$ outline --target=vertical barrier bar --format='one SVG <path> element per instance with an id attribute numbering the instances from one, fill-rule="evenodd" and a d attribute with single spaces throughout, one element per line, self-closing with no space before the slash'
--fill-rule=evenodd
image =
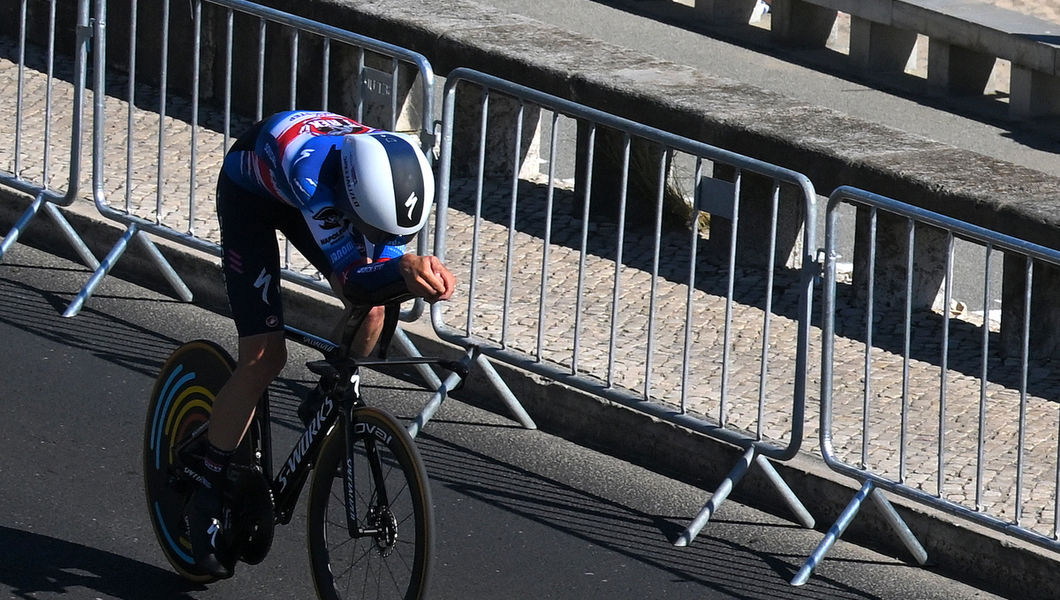
<path id="1" fill-rule="evenodd" d="M 46 71 L 47 75 L 45 97 L 45 116 L 43 152 L 44 162 L 42 180 L 46 186 L 50 182 L 52 133 L 54 81 L 55 41 L 55 30 L 56 0 L 49 0 L 49 20 L 47 46 Z"/>
<path id="2" fill-rule="evenodd" d="M 535 356 L 537 361 L 541 362 L 544 350 L 545 326 L 548 314 L 548 291 L 547 284 L 550 274 L 550 262 L 555 189 L 556 165 L 559 115 L 553 112 L 550 129 L 551 135 L 549 145 L 548 178 L 545 213 L 547 217 L 545 224 L 544 241 L 542 247 L 540 289 L 538 300 L 538 320 Z"/>
<path id="3" fill-rule="evenodd" d="M 190 155 L 188 205 L 189 205 L 187 231 L 189 235 L 195 236 L 197 175 L 199 136 L 200 70 L 198 66 L 201 62 L 201 55 L 202 5 L 201 0 L 192 0 L 193 12 L 193 55 L 192 62 L 194 66 L 192 70 L 191 105 L 191 142 Z"/>
<path id="4" fill-rule="evenodd" d="M 25 84 L 26 45 L 27 35 L 26 31 L 28 10 L 27 4 L 28 0 L 21 0 L 20 12 L 17 87 L 15 135 L 15 152 L 13 170 L 16 177 L 22 174 L 21 158 L 22 154 L 22 141 L 23 107 Z"/>
<path id="5" fill-rule="evenodd" d="M 587 136 L 588 142 L 585 172 L 584 176 L 586 181 L 582 207 L 579 252 L 578 275 L 575 300 L 575 313 L 572 356 L 571 360 L 570 375 L 577 375 L 579 367 L 584 300 L 590 206 L 592 200 L 593 176 L 595 161 L 596 137 L 597 129 L 595 123 L 589 123 Z"/>
<path id="6" fill-rule="evenodd" d="M 906 280 L 905 285 L 906 294 L 904 306 L 903 350 L 902 414 L 900 427 L 899 472 L 899 481 L 906 482 L 908 453 L 907 449 L 908 433 L 909 388 L 912 310 L 914 253 L 915 241 L 915 226 L 913 220 L 907 220 Z"/>
<path id="7" fill-rule="evenodd" d="M 628 200 L 630 168 L 631 136 L 627 132 L 623 136 L 621 165 L 620 170 L 622 174 L 618 194 L 619 205 L 614 265 L 612 293 L 611 298 L 610 332 L 608 346 L 606 377 L 605 381 L 608 387 L 613 387 L 615 382 L 615 361 L 618 321 L 619 321 L 619 305 L 621 294 L 621 272 L 625 240 L 626 218 L 626 208 Z"/>
<path id="8" fill-rule="evenodd" d="M 165 161 L 160 159 L 164 153 L 166 141 L 166 130 L 165 123 L 167 115 L 169 39 L 170 25 L 170 0 L 162 0 L 161 33 L 161 47 L 159 69 L 159 84 L 160 92 L 159 96 L 158 113 L 157 151 L 156 182 L 161 182 L 165 180 Z M 163 196 L 163 189 L 162 185 L 156 185 L 156 203 L 154 219 L 154 224 L 161 224 L 161 219 Z"/>
<path id="9" fill-rule="evenodd" d="M 655 202 L 655 221 L 653 227 L 654 234 L 653 239 L 651 274 L 649 293 L 648 324 L 646 341 L 645 366 L 645 377 L 643 389 L 644 398 L 650 398 L 652 394 L 652 375 L 655 364 L 654 355 L 655 347 L 657 299 L 662 230 L 662 218 L 664 209 L 665 185 L 667 174 L 667 162 L 672 159 L 672 150 L 668 149 L 659 155 L 659 167 L 656 175 L 659 181 Z"/>
<path id="10" fill-rule="evenodd" d="M 520 102 L 517 114 L 515 129 L 515 141 L 513 145 L 511 171 L 509 216 L 507 242 L 507 257 L 505 263 L 502 319 L 501 332 L 501 347 L 508 347 L 509 322 L 508 317 L 510 312 L 512 287 L 512 277 L 514 266 L 514 260 L 515 236 L 517 231 L 516 224 L 519 194 L 519 182 L 520 162 L 519 149 L 522 144 L 523 131 L 522 127 L 524 106 Z"/>
<path id="11" fill-rule="evenodd" d="M 1027 388 L 1027 379 L 1029 356 L 1030 324 L 1032 320 L 1031 294 L 1033 289 L 1034 264 L 1031 258 L 1027 256 L 1025 270 L 1025 287 L 1023 313 L 1021 355 L 1020 359 L 1021 363 L 1019 389 L 1018 439 L 1017 446 L 1016 477 L 1014 504 L 1014 523 L 1019 527 L 1023 516 L 1023 496 L 1025 461 L 1028 393 Z"/>

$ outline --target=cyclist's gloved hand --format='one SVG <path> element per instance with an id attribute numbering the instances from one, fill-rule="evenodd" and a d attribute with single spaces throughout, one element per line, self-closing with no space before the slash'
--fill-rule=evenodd
<path id="1" fill-rule="evenodd" d="M 413 296 L 420 297 L 431 303 L 442 300 L 446 300 L 451 297 L 455 287 L 455 279 L 451 273 L 436 256 L 421 256 L 413 254 L 406 254 L 399 259 L 400 271 L 408 290 Z"/>
<path id="2" fill-rule="evenodd" d="M 356 305 L 376 306 L 416 297 L 432 302 L 450 299 L 455 287 L 455 278 L 435 256 L 420 256 L 413 254 L 406 254 L 396 259 L 369 263 L 354 267 L 340 274 L 341 291 L 344 296 Z"/>

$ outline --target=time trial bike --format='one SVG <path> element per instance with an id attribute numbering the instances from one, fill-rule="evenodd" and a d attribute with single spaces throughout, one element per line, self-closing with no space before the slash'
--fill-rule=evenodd
<path id="1" fill-rule="evenodd" d="M 324 359 L 306 363 L 309 370 L 319 377 L 319 408 L 278 469 L 274 469 L 270 414 L 267 393 L 260 398 L 251 426 L 233 460 L 224 501 L 225 561 L 257 564 L 265 558 L 271 547 L 275 525 L 290 523 L 302 488 L 311 478 L 307 508 L 307 543 L 313 581 L 319 598 L 329 600 L 353 598 L 422 598 L 427 587 L 432 549 L 432 505 L 426 470 L 413 440 L 399 421 L 382 409 L 367 405 L 360 384 L 362 367 L 379 368 L 385 365 L 437 365 L 465 379 L 476 356 L 473 349 L 457 360 L 423 357 L 401 358 L 351 358 L 350 342 L 371 306 L 352 309 L 338 345 L 288 326 L 287 338 L 321 351 Z M 220 346 L 208 340 L 195 340 L 178 347 L 164 364 L 150 397 L 144 436 L 143 468 L 147 503 L 156 538 L 169 562 L 184 578 L 205 583 L 213 578 L 194 562 L 184 517 L 185 505 L 195 485 L 184 465 L 200 456 L 214 398 L 234 368 L 233 358 Z M 386 348 L 396 328 L 401 299 L 388 300 L 380 348 Z"/>

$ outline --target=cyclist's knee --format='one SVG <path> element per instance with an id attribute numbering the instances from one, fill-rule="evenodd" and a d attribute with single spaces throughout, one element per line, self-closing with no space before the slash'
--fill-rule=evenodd
<path id="1" fill-rule="evenodd" d="M 370 327 L 374 331 L 381 327 L 385 318 L 385 306 L 374 306 L 365 318 L 364 326 Z"/>
<path id="2" fill-rule="evenodd" d="M 286 364 L 287 358 L 287 349 L 283 331 L 241 338 L 239 344 L 239 351 L 238 368 L 253 372 L 260 377 L 271 379 L 278 375 Z"/>

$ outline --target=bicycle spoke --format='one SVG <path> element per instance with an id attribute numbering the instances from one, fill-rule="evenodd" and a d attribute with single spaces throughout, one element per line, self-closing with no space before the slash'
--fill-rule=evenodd
<path id="1" fill-rule="evenodd" d="M 349 531 L 346 516 L 346 479 L 339 465 L 345 465 L 346 444 L 339 437 L 331 441 L 322 453 L 310 495 L 310 545 L 318 591 L 328 600 L 363 598 L 418 598 L 426 583 L 426 562 L 429 557 L 429 496 L 422 464 L 411 440 L 397 422 L 377 409 L 359 408 L 354 418 L 366 419 L 372 431 L 384 431 L 389 434 L 386 440 L 366 438 L 355 443 L 353 498 L 357 511 L 357 532 Z"/>

